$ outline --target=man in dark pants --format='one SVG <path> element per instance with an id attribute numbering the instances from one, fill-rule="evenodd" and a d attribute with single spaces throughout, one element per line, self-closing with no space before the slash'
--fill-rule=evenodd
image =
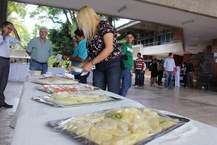
<path id="1" fill-rule="evenodd" d="M 142 72 L 144 67 L 144 61 L 141 55 L 141 53 L 137 53 L 137 58 L 134 62 L 134 66 L 135 76 L 135 85 L 134 86 L 140 85 L 139 86 L 141 87 L 143 85 L 142 82 L 143 81 L 142 78 L 143 80 L 142 74 L 143 76 Z"/>
<path id="2" fill-rule="evenodd" d="M 9 73 L 10 67 L 10 43 L 18 44 L 20 43 L 20 39 L 18 34 L 16 30 L 11 22 L 5 21 L 0 27 L 0 107 L 11 108 L 14 106 L 12 105 L 8 105 L 5 101 L 4 91 L 6 87 L 8 80 Z M 12 31 L 13 32 L 16 38 L 14 38 L 9 35 Z"/>
<path id="3" fill-rule="evenodd" d="M 189 87 L 193 87 L 193 79 L 194 65 L 188 60 L 187 62 L 185 71 L 187 84 L 186 87 L 186 88 Z"/>

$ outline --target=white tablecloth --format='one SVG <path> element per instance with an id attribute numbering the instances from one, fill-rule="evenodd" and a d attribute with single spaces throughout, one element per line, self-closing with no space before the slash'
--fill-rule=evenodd
<path id="1" fill-rule="evenodd" d="M 29 73 L 29 65 L 27 64 L 15 63 L 11 63 L 10 66 L 10 71 L 8 80 L 11 81 L 26 81 L 26 79 Z M 48 72 L 51 72 L 53 76 L 54 75 L 59 75 L 57 74 L 65 75 L 65 70 L 66 70 L 65 68 L 49 67 L 48 70 Z"/>
<path id="2" fill-rule="evenodd" d="M 53 67 L 49 67 L 48 70 L 48 72 L 50 72 L 54 75 L 60 75 L 58 74 L 62 75 L 66 75 L 65 74 L 66 69 L 65 68 Z"/>
<path id="3" fill-rule="evenodd" d="M 59 108 L 52 107 L 45 104 L 39 103 L 31 99 L 32 96 L 43 95 L 47 94 L 34 89 L 37 85 L 27 81 L 24 87 L 24 92 L 20 102 L 16 113 L 17 119 L 12 145 L 78 145 L 79 143 L 69 137 L 57 132 L 46 126 L 46 122 L 53 120 L 61 119 L 77 115 L 80 115 L 97 111 L 111 108 L 116 107 L 127 106 L 142 107 L 142 105 L 132 100 L 125 98 L 121 101 L 106 103 L 90 105 L 79 106 L 75 107 Z M 156 139 L 146 144 L 148 145 L 216 145 L 217 139 L 217 128 L 192 120 L 184 125 L 163 136 Z M 105 93 L 119 98 L 120 96 L 107 92 L 99 90 L 95 92 L 101 94 Z"/>
<path id="4" fill-rule="evenodd" d="M 11 81 L 26 81 L 27 75 L 28 75 L 29 65 L 25 64 L 17 63 L 11 63 L 10 66 L 10 71 L 8 80 Z"/>

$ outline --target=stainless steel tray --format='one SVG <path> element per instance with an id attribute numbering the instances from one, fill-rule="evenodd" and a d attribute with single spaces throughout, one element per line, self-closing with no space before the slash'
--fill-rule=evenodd
<path id="1" fill-rule="evenodd" d="M 80 83 L 76 80 L 66 77 L 63 77 L 54 76 L 50 77 L 46 77 L 37 79 L 32 81 L 33 83 L 45 85 L 65 85 L 63 84 L 67 85 L 76 84 Z"/>
<path id="2" fill-rule="evenodd" d="M 43 85 L 35 87 L 38 89 L 38 90 L 46 92 L 51 94 L 54 93 L 69 92 L 85 91 L 88 91 L 99 90 L 99 88 L 92 86 L 84 84 L 77 84 L 75 85 Z"/>
<path id="3" fill-rule="evenodd" d="M 69 118 L 53 121 L 51 121 L 47 122 L 47 125 L 55 130 L 64 134 L 67 135 L 73 139 L 77 140 L 79 143 L 87 145 L 97 145 L 97 143 L 88 139 L 83 136 L 78 135 L 63 128 L 62 125 L 66 124 L 71 121 L 77 119 L 77 118 L 78 117 L 74 116 Z M 177 121 L 175 124 L 170 127 L 165 129 L 158 133 L 152 135 L 137 142 L 133 145 L 143 145 L 155 139 L 164 135 L 181 126 L 190 121 L 189 119 L 184 118 L 176 116 L 163 114 L 158 112 L 157 113 L 158 115 L 162 117 Z M 107 111 L 109 110 L 104 110 L 99 112 L 94 112 L 97 113 L 102 113 Z M 90 118 L 89 122 L 93 121 Z M 139 109 L 145 109 L 143 108 L 136 108 Z M 87 115 L 91 115 L 93 114 L 89 114 Z"/>
<path id="4" fill-rule="evenodd" d="M 110 96 L 104 95 L 99 95 L 89 92 L 91 93 L 85 92 L 77 92 L 75 93 L 56 93 L 43 96 L 36 96 L 32 97 L 32 99 L 38 102 L 44 103 L 48 105 L 50 105 L 54 107 L 63 107 L 78 106 L 88 104 L 102 103 L 109 102 L 117 101 L 121 100 L 121 99 Z M 95 95 L 96 97 L 96 95 L 100 97 L 104 97 L 107 99 L 98 101 L 97 100 L 94 102 L 82 102 L 75 104 L 69 104 L 57 103 L 54 101 L 50 101 L 49 98 L 53 95 L 60 95 L 58 96 L 71 95 L 69 94 L 74 95 L 79 99 L 79 95 L 87 95 L 88 99 L 89 97 L 90 99 L 91 95 Z"/>

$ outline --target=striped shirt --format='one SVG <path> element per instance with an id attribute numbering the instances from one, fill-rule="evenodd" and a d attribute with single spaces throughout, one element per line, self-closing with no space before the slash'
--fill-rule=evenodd
<path id="1" fill-rule="evenodd" d="M 135 61 L 135 69 L 138 70 L 143 70 L 144 64 L 144 60 L 141 58 L 137 58 Z"/>

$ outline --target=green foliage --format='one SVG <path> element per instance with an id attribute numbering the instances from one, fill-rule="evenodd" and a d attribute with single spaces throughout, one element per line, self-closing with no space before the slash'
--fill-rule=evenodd
<path id="1" fill-rule="evenodd" d="M 52 55 L 52 57 L 51 55 L 48 61 L 48 66 L 51 67 L 52 67 L 54 63 L 58 61 L 58 58 L 57 60 L 56 55 Z"/>
<path id="2" fill-rule="evenodd" d="M 8 11 L 7 20 L 13 23 L 18 32 L 19 35 L 21 39 L 21 44 L 19 45 L 11 45 L 11 48 L 14 49 L 22 49 L 26 48 L 27 45 L 30 39 L 31 34 L 29 33 L 28 29 L 24 24 L 23 26 L 25 16 L 26 14 L 26 4 L 13 2 L 9 1 L 8 4 Z"/>
<path id="3" fill-rule="evenodd" d="M 73 48 L 74 44 L 73 38 L 71 34 L 71 29 L 69 24 L 65 23 L 63 24 L 62 25 L 59 30 L 55 29 L 50 29 L 49 34 L 48 36 L 50 40 L 51 40 L 53 44 L 53 48 L 54 52 L 66 55 L 71 55 L 72 53 Z"/>
<path id="4" fill-rule="evenodd" d="M 8 5 L 8 13 L 7 11 L 8 16 L 10 16 L 14 13 L 16 13 L 19 17 L 24 18 L 26 14 L 26 12 L 25 8 L 26 4 L 22 3 L 10 2 L 9 0 Z"/>
<path id="5" fill-rule="evenodd" d="M 60 61 L 57 59 L 55 54 L 51 56 L 50 57 L 48 61 L 48 66 L 51 67 L 61 67 L 68 68 L 71 64 L 72 63 L 68 60 Z"/>
<path id="6" fill-rule="evenodd" d="M 64 16 L 66 17 L 63 17 L 64 15 L 65 14 L 63 9 L 54 8 L 50 7 L 42 6 L 38 6 L 37 9 L 36 9 L 30 13 L 30 17 L 35 19 L 40 22 L 38 25 L 45 24 L 49 22 L 50 21 L 51 21 L 56 24 L 55 27 L 58 28 L 59 28 L 60 25 L 61 27 L 61 24 L 65 23 L 67 15 Z"/>

